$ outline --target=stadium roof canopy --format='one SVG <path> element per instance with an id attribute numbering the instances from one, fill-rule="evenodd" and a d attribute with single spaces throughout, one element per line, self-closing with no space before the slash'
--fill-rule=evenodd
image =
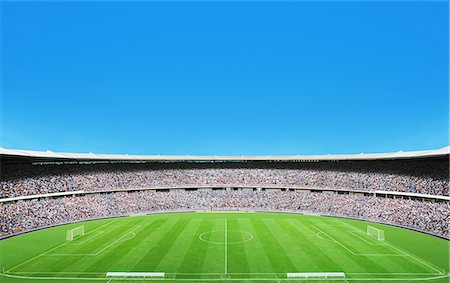
<path id="1" fill-rule="evenodd" d="M 404 151 L 386 153 L 354 154 L 315 155 L 300 155 L 278 156 L 192 156 L 186 155 L 182 156 L 168 155 L 138 155 L 116 154 L 73 153 L 67 153 L 47 151 L 41 151 L 19 150 L 0 148 L 0 157 L 3 159 L 21 159 L 39 162 L 51 161 L 55 162 L 60 161 L 88 161 L 95 162 L 106 161 L 128 162 L 126 161 L 173 162 L 182 162 L 187 161 L 196 162 L 215 161 L 219 162 L 224 161 L 317 161 L 362 160 L 381 160 L 404 159 L 438 157 L 448 157 L 450 153 L 450 145 L 441 149 L 403 152 Z"/>

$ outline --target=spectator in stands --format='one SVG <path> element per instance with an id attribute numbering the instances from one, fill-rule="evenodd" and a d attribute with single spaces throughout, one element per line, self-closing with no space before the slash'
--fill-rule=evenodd
<path id="1" fill-rule="evenodd" d="M 151 190 L 132 192 L 119 192 L 108 194 L 91 194 L 83 196 L 76 196 L 52 198 L 30 201 L 22 201 L 0 204 L 0 233 L 4 236 L 53 225 L 89 219 L 163 211 L 212 210 L 260 210 L 302 212 L 306 212 L 358 218 L 405 226 L 443 236 L 449 238 L 450 208 L 450 202 L 434 202 L 410 200 L 400 198 L 396 199 L 367 196 L 355 194 L 317 193 L 306 191 L 254 191 L 249 189 L 239 190 L 225 190 L 187 191 L 180 189 L 175 189 L 168 192 L 158 192 Z"/>

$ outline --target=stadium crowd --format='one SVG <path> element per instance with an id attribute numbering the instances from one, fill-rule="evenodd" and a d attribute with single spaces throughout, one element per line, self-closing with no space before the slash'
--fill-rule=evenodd
<path id="1" fill-rule="evenodd" d="M 448 159 L 441 161 L 397 161 L 323 162 L 311 162 L 292 164 L 227 164 L 131 164 L 92 164 L 82 165 L 78 164 L 62 165 L 15 165 L 5 166 L 2 170 L 0 186 L 0 198 L 5 198 L 29 195 L 81 190 L 88 191 L 106 191 L 111 190 L 156 187 L 213 186 L 292 186 L 339 189 L 397 191 L 449 196 L 450 191 Z"/>
<path id="2" fill-rule="evenodd" d="M 204 190 L 190 191 L 178 189 L 167 191 L 160 191 L 150 190 L 131 192 L 124 192 L 89 194 L 82 196 L 47 198 L 39 200 L 11 202 L 0 204 L 0 231 L 3 236 L 52 225 L 83 220 L 115 216 L 168 211 L 211 210 L 262 210 L 316 213 L 365 219 L 409 227 L 443 236 L 449 238 L 450 208 L 450 202 L 439 202 L 419 201 L 400 198 L 384 198 L 359 194 L 339 194 L 331 192 L 287 191 L 274 190 L 260 191 L 254 191 L 250 189 L 234 190 Z"/>

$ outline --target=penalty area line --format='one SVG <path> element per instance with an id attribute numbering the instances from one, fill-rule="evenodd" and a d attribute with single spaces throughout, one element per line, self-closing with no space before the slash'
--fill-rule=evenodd
<path id="1" fill-rule="evenodd" d="M 376 245 L 375 244 L 371 242 L 357 234 L 351 231 L 347 231 L 347 232 L 360 239 L 368 244 L 372 246 Z M 378 243 L 377 245 L 379 245 Z"/>
<path id="2" fill-rule="evenodd" d="M 32 261 L 44 255 L 48 254 L 52 251 L 57 249 L 58 248 L 66 245 L 70 243 L 69 241 L 66 241 L 62 243 L 33 257 L 19 264 L 14 266 L 6 271 L 7 273 Z M 118 220 L 114 220 L 112 221 L 100 226 L 85 234 L 86 235 L 90 234 L 100 229 L 117 221 Z"/>
<path id="3" fill-rule="evenodd" d="M 127 236 L 131 234 L 133 234 L 135 235 L 134 231 L 135 231 L 143 226 L 139 225 L 137 227 L 129 231 L 125 234 L 115 240 L 97 252 L 91 255 L 97 256 L 98 255 L 111 246 L 118 243 L 123 242 L 123 239 Z M 133 235 L 133 237 L 131 239 L 135 237 Z"/>
<path id="4" fill-rule="evenodd" d="M 69 253 L 71 254 L 66 253 L 62 253 L 56 254 L 57 253 L 48 254 L 44 254 L 41 256 L 63 256 L 67 257 L 88 256 L 97 256 L 108 248 L 115 244 L 118 244 L 132 239 L 137 235 L 133 232 L 142 227 L 141 225 L 137 225 L 136 228 L 129 231 L 125 234 L 124 233 L 121 237 L 117 238 L 112 242 L 106 246 L 94 253 L 81 254 L 79 253 Z M 125 238 L 129 235 L 131 235 L 131 237 L 129 238 Z"/>
<path id="5" fill-rule="evenodd" d="M 88 237 L 82 241 L 80 242 L 67 244 L 71 246 L 74 245 L 82 245 L 91 240 L 99 236 L 105 232 L 101 230 L 102 231 L 95 231 L 98 232 L 91 237 Z"/>
<path id="6" fill-rule="evenodd" d="M 383 240 L 383 244 L 379 244 L 383 246 L 388 246 L 392 249 L 410 258 L 440 274 L 443 275 L 445 274 L 445 271 L 441 270 L 435 265 L 424 259 L 417 256 L 412 253 L 400 248 L 397 246 L 393 244 Z M 357 228 L 350 224 L 344 222 L 340 220 L 336 220 L 343 224 L 355 231 L 360 232 L 362 233 L 361 229 Z"/>
<path id="7" fill-rule="evenodd" d="M 399 252 L 404 254 L 409 257 L 415 260 L 425 266 L 439 273 L 439 274 L 443 274 L 443 271 L 439 269 L 430 263 L 409 252 L 403 250 L 396 246 L 385 241 L 384 243 L 389 246 L 393 249 Z"/>
<path id="8" fill-rule="evenodd" d="M 358 255 L 346 246 L 341 243 L 320 229 L 316 226 L 312 224 L 310 225 L 315 228 L 318 231 L 327 237 L 331 240 L 339 245 L 349 252 L 353 255 Z M 320 238 L 322 238 L 321 236 Z"/>

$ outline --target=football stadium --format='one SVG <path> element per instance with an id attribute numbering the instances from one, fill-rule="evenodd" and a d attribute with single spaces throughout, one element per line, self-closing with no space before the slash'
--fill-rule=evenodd
<path id="1" fill-rule="evenodd" d="M 449 282 L 449 224 L 450 220 L 449 147 L 435 150 L 374 154 L 288 156 L 157 156 L 78 154 L 1 149 L 1 237 L 0 246 L 1 282 L 244 282 Z"/>
<path id="2" fill-rule="evenodd" d="M 68 0 L 0 0 L 0 283 L 450 283 L 450 211 L 449 60 L 450 0 Z"/>

